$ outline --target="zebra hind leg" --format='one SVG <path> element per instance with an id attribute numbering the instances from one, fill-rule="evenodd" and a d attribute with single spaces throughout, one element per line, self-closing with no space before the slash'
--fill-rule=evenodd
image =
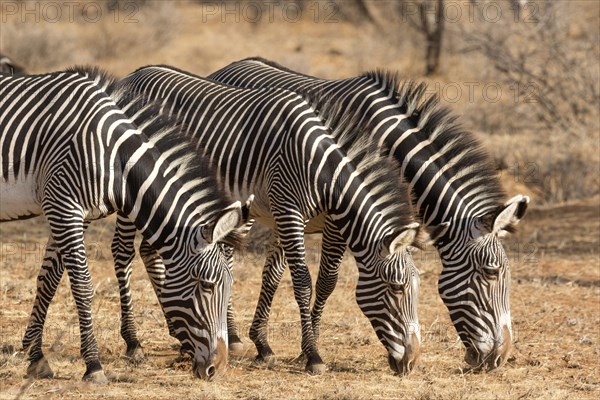
<path id="1" fill-rule="evenodd" d="M 22 343 L 24 352 L 28 355 L 29 365 L 27 369 L 27 377 L 36 379 L 49 378 L 54 378 L 54 373 L 49 364 L 42 351 L 42 338 L 44 325 L 49 305 L 55 294 L 63 274 L 64 270 L 64 266 L 60 261 L 54 241 L 50 238 L 47 245 L 44 260 L 37 279 L 37 292 L 34 304 Z"/>
<path id="2" fill-rule="evenodd" d="M 132 263 L 135 256 L 135 242 L 136 228 L 125 217 L 119 214 L 117 218 L 116 226 L 111 248 L 115 266 L 115 272 L 119 286 L 121 309 L 121 326 L 120 333 L 126 344 L 126 352 L 125 357 L 133 363 L 137 364 L 145 360 L 145 355 L 137 335 L 137 330 L 135 325 L 130 284 L 131 280 L 132 267 Z"/>

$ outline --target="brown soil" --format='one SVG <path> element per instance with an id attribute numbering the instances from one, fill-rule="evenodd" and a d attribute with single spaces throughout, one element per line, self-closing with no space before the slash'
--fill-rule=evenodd
<path id="1" fill-rule="evenodd" d="M 466 373 L 463 350 L 436 290 L 437 277 L 440 267 L 432 248 L 417 254 L 416 261 L 422 272 L 420 310 L 423 338 L 421 368 L 405 378 L 394 376 L 388 368 L 385 353 L 368 322 L 355 304 L 353 290 L 358 275 L 352 259 L 345 258 L 338 285 L 325 312 L 320 347 L 329 371 L 319 376 L 310 376 L 303 372 L 304 362 L 297 358 L 300 352 L 300 334 L 297 310 L 287 272 L 275 300 L 270 333 L 272 346 L 277 354 L 277 361 L 271 365 L 254 364 L 255 349 L 246 336 L 244 353 L 230 356 L 229 369 L 216 382 L 206 383 L 192 377 L 189 363 L 176 361 L 175 341 L 169 337 L 159 306 L 140 262 L 136 262 L 133 283 L 136 316 L 140 334 L 148 359 L 141 366 L 133 366 L 123 359 L 124 345 L 119 333 L 119 301 L 109 248 L 113 219 L 94 222 L 86 239 L 96 293 L 93 306 L 95 327 L 104 367 L 113 381 L 103 388 L 81 382 L 84 366 L 79 354 L 79 336 L 74 304 L 67 283 L 62 283 L 50 311 L 45 332 L 45 352 L 57 376 L 52 380 L 30 381 L 23 378 L 28 363 L 18 351 L 34 295 L 36 274 L 42 258 L 47 230 L 43 218 L 0 225 L 2 252 L 0 274 L 0 341 L 3 351 L 0 357 L 0 398 L 183 398 L 296 398 L 339 399 L 405 398 L 412 399 L 597 399 L 600 395 L 600 265 L 599 260 L 600 212 L 598 199 L 530 210 L 516 235 L 506 241 L 513 272 L 511 299 L 515 342 L 509 362 L 496 372 L 479 374 Z M 234 297 L 242 332 L 247 333 L 260 287 L 262 255 L 248 252 L 238 257 Z M 318 258 L 319 239 L 309 238 L 307 258 L 314 276 Z"/>

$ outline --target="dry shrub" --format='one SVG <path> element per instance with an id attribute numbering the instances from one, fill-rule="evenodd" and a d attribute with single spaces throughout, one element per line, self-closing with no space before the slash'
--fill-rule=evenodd
<path id="1" fill-rule="evenodd" d="M 556 203 L 570 200 L 587 198 L 600 194 L 600 145 L 597 139 L 584 134 L 578 135 L 558 130 L 549 130 L 544 132 L 527 133 L 518 135 L 503 134 L 484 137 L 483 142 L 493 155 L 495 162 L 500 174 L 510 183 L 527 187 L 537 203 Z"/>
<path id="2" fill-rule="evenodd" d="M 24 21 L 21 14 L 2 16 L 7 19 L 3 24 L 0 39 L 0 51 L 8 55 L 16 62 L 24 66 L 27 71 L 32 73 L 45 72 L 62 69 L 75 64 L 94 64 L 103 59 L 117 59 L 137 54 L 147 54 L 157 49 L 167 47 L 177 29 L 178 12 L 176 8 L 166 2 L 152 1 L 119 1 L 109 0 L 66 3 L 48 1 L 36 2 L 27 2 L 21 6 L 28 10 L 39 9 L 39 22 L 35 22 L 36 15 L 28 15 Z M 60 18 L 54 18 L 57 6 L 60 11 Z M 46 10 L 53 10 L 51 14 Z"/>
<path id="3" fill-rule="evenodd" d="M 107 14 L 113 18 L 103 18 L 99 23 L 100 37 L 90 38 L 89 42 L 97 58 L 108 58 L 130 53 L 136 53 L 152 51 L 166 46 L 170 41 L 176 28 L 178 15 L 177 10 L 166 2 L 154 1 L 148 2 L 141 0 L 135 2 L 127 1 L 113 1 L 106 4 Z M 114 15 L 119 15 L 115 19 Z"/>
<path id="4" fill-rule="evenodd" d="M 505 95 L 499 102 L 483 102 L 474 106 L 475 111 L 468 114 L 468 122 L 478 130 L 494 136 L 484 138 L 500 169 L 531 189 L 540 201 L 551 203 L 594 196 L 600 193 L 599 129 L 600 77 L 597 73 L 599 54 L 598 49 L 597 4 L 581 2 L 558 2 L 542 1 L 517 3 L 507 1 L 494 3 L 503 6 L 503 14 L 509 16 L 494 23 L 481 20 L 462 28 L 464 51 L 481 63 L 483 74 L 478 79 L 495 82 Z"/>
<path id="5" fill-rule="evenodd" d="M 50 71 L 58 69 L 62 66 L 78 62 L 81 63 L 86 57 L 77 50 L 77 35 L 74 31 L 58 30 L 52 24 L 22 24 L 17 22 L 3 24 L 0 39 L 0 47 L 2 52 L 8 55 L 16 62 L 23 66 L 27 72 L 44 71 Z"/>
<path id="6" fill-rule="evenodd" d="M 499 21 L 492 23 L 488 21 L 479 21 L 463 31 L 469 51 L 482 55 L 493 68 L 493 78 L 510 90 L 520 92 L 520 99 L 513 102 L 511 112 L 515 116 L 506 122 L 520 129 L 535 128 L 541 126 L 547 128 L 559 128 L 566 131 L 583 132 L 591 124 L 598 128 L 598 104 L 600 100 L 600 77 L 597 73 L 599 55 L 597 43 L 597 27 L 591 26 L 587 29 L 581 27 L 595 22 L 583 16 L 582 6 L 591 7 L 580 2 L 565 2 L 537 1 L 530 6 L 521 8 L 510 2 L 494 3 L 506 6 Z"/>

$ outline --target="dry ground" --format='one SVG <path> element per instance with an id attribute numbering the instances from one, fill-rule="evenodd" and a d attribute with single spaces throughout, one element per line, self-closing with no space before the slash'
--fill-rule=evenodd
<path id="1" fill-rule="evenodd" d="M 254 346 L 245 338 L 245 353 L 231 356 L 228 370 L 217 382 L 207 383 L 192 378 L 188 363 L 176 363 L 175 341 L 168 336 L 159 306 L 140 262 L 136 263 L 133 282 L 136 317 L 148 360 L 136 368 L 122 358 L 124 345 L 119 335 L 118 295 L 109 248 L 113 221 L 99 221 L 93 224 L 87 237 L 96 294 L 93 305 L 96 332 L 105 369 L 115 379 L 108 386 L 98 387 L 80 382 L 84 367 L 78 351 L 79 341 L 75 310 L 68 283 L 63 282 L 51 308 L 45 333 L 45 351 L 57 375 L 53 380 L 29 381 L 23 378 L 27 363 L 18 350 L 33 299 L 36 273 L 41 260 L 47 229 L 42 219 L 0 225 L 2 251 L 0 273 L 0 343 L 4 350 L 0 358 L 0 398 L 142 398 L 296 398 L 339 399 L 403 398 L 412 399 L 596 399 L 600 397 L 600 271 L 599 258 L 600 212 L 597 200 L 530 210 L 517 235 L 506 242 L 513 270 L 511 301 L 516 341 L 509 363 L 492 374 L 464 374 L 463 351 L 436 290 L 436 278 L 440 268 L 431 249 L 417 255 L 416 260 L 422 272 L 420 310 L 423 338 L 422 368 L 405 378 L 394 376 L 387 366 L 384 349 L 354 302 L 353 289 L 358 276 L 352 259 L 345 259 L 338 286 L 325 313 L 320 347 L 329 371 L 317 377 L 303 373 L 303 362 L 297 360 L 300 344 L 298 316 L 287 273 L 275 300 L 271 328 L 271 342 L 279 361 L 272 366 L 254 365 Z M 246 335 L 259 291 L 262 255 L 248 253 L 238 259 L 234 297 L 240 322 Z M 308 259 L 313 273 L 318 259 L 318 240 L 310 239 Z"/>
<path id="2" fill-rule="evenodd" d="M 98 221 L 91 226 L 87 241 L 96 295 L 94 302 L 95 329 L 105 369 L 116 380 L 103 388 L 81 383 L 84 365 L 79 355 L 79 336 L 74 304 L 67 282 L 62 283 L 49 315 L 45 333 L 45 351 L 57 375 L 54 380 L 28 381 L 23 378 L 27 364 L 18 351 L 34 296 L 36 274 L 41 263 L 48 230 L 42 219 L 0 225 L 0 374 L 0 399 L 29 398 L 267 398 L 369 399 L 376 398 L 435 399 L 600 399 L 600 198 L 585 201 L 531 209 L 517 235 L 506 241 L 513 272 L 511 299 L 515 340 L 511 361 L 495 373 L 474 375 L 462 373 L 464 352 L 437 292 L 436 286 L 440 265 L 431 249 L 415 256 L 422 273 L 420 311 L 423 336 L 422 368 L 405 378 L 393 376 L 387 365 L 385 351 L 355 303 L 353 291 L 357 275 L 353 260 L 345 259 L 340 280 L 324 316 L 320 349 L 330 371 L 320 376 L 307 376 L 303 371 L 304 362 L 296 360 L 300 350 L 299 320 L 287 273 L 274 302 L 270 340 L 280 362 L 271 366 L 253 365 L 254 347 L 245 337 L 246 353 L 232 356 L 228 371 L 217 381 L 209 384 L 192 378 L 189 365 L 175 362 L 174 340 L 168 336 L 162 314 L 140 262 L 135 266 L 133 287 L 136 316 L 148 360 L 136 368 L 123 359 L 124 345 L 119 335 L 118 295 L 109 248 L 113 221 Z M 417 78 L 422 71 L 422 54 L 415 52 L 414 37 L 387 38 L 369 26 L 324 22 L 324 16 L 296 22 L 252 24 L 210 17 L 204 24 L 202 12 L 190 2 L 177 2 L 177 7 L 165 6 L 166 2 L 152 2 L 159 12 L 136 14 L 140 21 L 127 25 L 122 14 L 118 24 L 111 22 L 112 14 L 92 25 L 80 22 L 36 23 L 10 15 L 0 26 L 0 49 L 35 72 L 61 69 L 74 64 L 96 64 L 120 76 L 149 63 L 165 63 L 205 75 L 237 59 L 257 55 L 276 60 L 298 71 L 329 78 L 347 77 L 378 66 L 400 71 L 405 78 Z M 540 171 L 565 148 L 561 143 L 543 147 L 539 144 L 549 133 L 531 135 L 481 136 L 495 157 L 515 156 L 517 160 L 539 163 Z M 243 333 L 248 331 L 259 290 L 263 255 L 248 253 L 238 259 L 234 297 Z M 459 53 L 445 58 L 440 74 L 429 80 L 438 94 L 447 83 L 479 81 L 493 66 Z M 475 115 L 492 115 L 476 107 L 483 101 L 479 92 L 471 103 L 464 92 L 458 103 L 448 104 L 468 122 Z M 598 2 L 581 2 L 587 6 L 576 9 L 587 18 L 574 18 L 578 26 L 597 28 Z M 570 140 L 586 149 L 585 157 L 566 152 L 566 158 L 597 159 L 599 142 L 595 136 L 590 141 Z M 533 193 L 526 180 L 515 172 L 508 193 Z M 495 107 L 493 117 L 504 123 L 507 118 L 505 95 Z M 313 273 L 318 260 L 318 241 L 311 239 L 308 257 Z M 504 132 L 503 125 L 483 131 Z M 578 173 L 572 177 L 589 187 Z M 581 171 L 566 164 L 561 170 Z M 449 41 L 448 46 L 458 48 L 459 44 Z"/>

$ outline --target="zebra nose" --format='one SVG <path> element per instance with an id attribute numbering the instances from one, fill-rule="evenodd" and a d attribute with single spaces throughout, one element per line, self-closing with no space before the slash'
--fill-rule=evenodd
<path id="1" fill-rule="evenodd" d="M 484 370 L 491 371 L 501 366 L 508 358 L 512 338 L 511 335 L 510 330 L 507 326 L 503 326 L 502 330 L 502 334 L 492 341 L 491 340 L 479 343 L 468 348 L 465 357 L 465 361 L 476 370 Z"/>
<path id="2" fill-rule="evenodd" d="M 495 348 L 492 355 L 494 357 L 490 361 L 488 367 L 489 371 L 499 367 L 505 363 L 509 356 L 509 353 L 512 346 L 512 336 L 509 328 L 505 325 L 502 330 L 502 336 L 499 340 L 498 344 Z"/>
<path id="3" fill-rule="evenodd" d="M 216 374 L 216 369 L 214 365 L 212 364 L 206 368 L 205 374 L 208 381 L 211 381 L 214 377 Z"/>
<path id="4" fill-rule="evenodd" d="M 417 364 L 420 354 L 420 342 L 417 336 L 413 332 L 409 337 L 406 342 L 404 348 L 405 348 L 404 355 L 399 359 L 395 358 L 390 354 L 388 357 L 388 361 L 390 366 L 394 371 L 400 375 L 406 375 L 412 371 Z"/>
<path id="5" fill-rule="evenodd" d="M 406 351 L 402 361 L 404 366 L 405 373 L 409 373 L 415 367 L 420 356 L 420 341 L 416 334 L 412 333 L 409 338 L 406 348 Z"/>
<path id="6" fill-rule="evenodd" d="M 193 372 L 196 378 L 208 381 L 212 381 L 215 377 L 217 372 L 215 365 L 211 362 L 210 364 L 206 366 L 198 363 L 193 363 Z"/>

